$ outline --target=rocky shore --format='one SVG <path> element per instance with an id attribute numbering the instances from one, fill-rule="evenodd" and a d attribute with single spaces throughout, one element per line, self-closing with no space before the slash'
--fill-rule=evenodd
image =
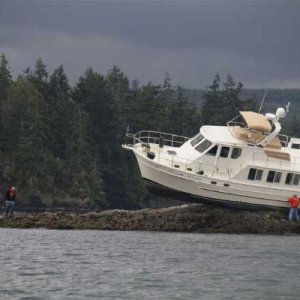
<path id="1" fill-rule="evenodd" d="M 197 204 L 190 204 L 166 208 L 154 209 L 147 209 L 131 211 L 123 210 L 113 210 L 98 212 L 80 213 L 66 213 L 62 212 L 54 213 L 46 213 L 28 214 L 18 213 L 12 218 L 0 217 L 0 227 L 7 228 L 36 228 L 59 229 L 88 229 L 111 230 L 133 230 L 156 231 L 183 232 L 214 233 L 224 233 L 239 234 L 243 233 L 252 234 L 300 234 L 300 224 L 287 221 L 287 212 L 271 211 L 265 211 L 257 212 L 233 210 Z"/>

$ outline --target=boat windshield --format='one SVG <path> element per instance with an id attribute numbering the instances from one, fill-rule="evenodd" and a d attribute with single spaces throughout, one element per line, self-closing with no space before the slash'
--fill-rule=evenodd
<path id="1" fill-rule="evenodd" d="M 205 139 L 195 148 L 198 152 L 204 153 L 202 152 L 206 151 L 210 146 L 211 148 L 212 143 L 209 141 Z"/>
<path id="2" fill-rule="evenodd" d="M 191 141 L 192 142 L 190 142 L 192 146 L 194 146 L 204 139 L 204 138 L 200 133 L 194 137 Z"/>

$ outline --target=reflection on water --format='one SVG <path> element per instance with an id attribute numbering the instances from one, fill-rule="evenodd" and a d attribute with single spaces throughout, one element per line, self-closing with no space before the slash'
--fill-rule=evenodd
<path id="1" fill-rule="evenodd" d="M 76 231 L 0 229 L 0 256 L 1 260 L 0 299 L 171 299 L 300 299 L 300 275 L 298 264 L 300 260 L 300 238 L 293 236 L 222 235 L 138 232 L 102 231 Z"/>

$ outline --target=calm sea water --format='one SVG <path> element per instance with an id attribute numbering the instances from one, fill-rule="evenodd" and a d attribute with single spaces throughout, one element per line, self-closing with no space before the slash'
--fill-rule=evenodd
<path id="1" fill-rule="evenodd" d="M 229 299 L 300 299 L 300 238 L 296 236 L 221 235 L 142 232 L 98 231 L 70 231 L 18 229 L 0 229 L 0 299 Z"/>

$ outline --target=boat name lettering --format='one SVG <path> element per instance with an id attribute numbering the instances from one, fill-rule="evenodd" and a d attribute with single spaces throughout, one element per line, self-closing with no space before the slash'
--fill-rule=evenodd
<path id="1" fill-rule="evenodd" d="M 171 168 L 157 164 L 153 163 L 154 162 L 147 161 L 147 163 L 158 169 L 160 169 L 166 172 L 182 177 L 193 180 L 197 181 L 201 181 L 201 177 L 200 179 L 199 175 L 194 174 L 190 174 Z"/>

